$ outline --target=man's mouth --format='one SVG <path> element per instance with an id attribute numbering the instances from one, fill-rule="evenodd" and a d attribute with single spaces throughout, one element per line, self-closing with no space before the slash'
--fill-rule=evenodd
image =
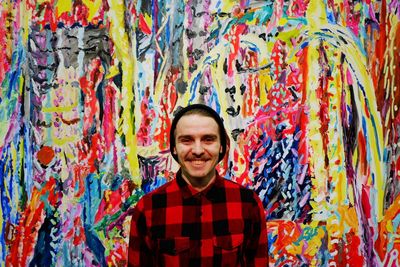
<path id="1" fill-rule="evenodd" d="M 207 159 L 188 159 L 189 162 L 194 165 L 200 165 L 204 164 L 209 160 Z"/>

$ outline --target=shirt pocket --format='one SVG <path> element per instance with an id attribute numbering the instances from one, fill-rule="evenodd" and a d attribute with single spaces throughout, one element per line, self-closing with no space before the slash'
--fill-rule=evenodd
<path id="1" fill-rule="evenodd" d="M 189 257 L 190 241 L 189 237 L 174 237 L 176 238 L 158 239 L 157 241 L 158 253 L 158 266 L 171 266 L 175 267 L 184 266 L 188 266 L 189 261 Z"/>
<path id="2" fill-rule="evenodd" d="M 242 252 L 244 240 L 243 234 L 234 234 L 230 235 L 222 236 L 217 236 L 213 237 L 214 251 L 214 257 L 216 256 L 221 259 L 221 266 L 241 266 L 242 258 Z"/>

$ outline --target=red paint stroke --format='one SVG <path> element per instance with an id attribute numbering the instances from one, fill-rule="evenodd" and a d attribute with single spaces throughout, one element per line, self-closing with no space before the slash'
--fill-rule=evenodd
<path id="1" fill-rule="evenodd" d="M 118 189 L 114 190 L 105 190 L 101 201 L 95 216 L 95 222 L 96 224 L 103 219 L 108 215 L 110 216 L 115 214 L 120 211 L 122 206 L 127 200 L 130 196 L 132 192 L 133 187 L 132 186 L 132 182 L 129 180 L 124 180 Z"/>
<path id="2" fill-rule="evenodd" d="M 75 192 L 74 197 L 78 199 L 79 198 L 83 196 L 85 192 L 85 184 L 84 179 L 90 174 L 89 170 L 94 167 L 85 165 L 85 161 L 79 161 L 79 164 L 74 166 L 72 182 L 71 183 L 71 190 Z"/>
<path id="3" fill-rule="evenodd" d="M 225 36 L 226 39 L 230 42 L 230 46 L 231 50 L 228 56 L 228 66 L 227 75 L 231 78 L 234 72 L 235 62 L 235 61 L 238 55 L 240 43 L 240 36 L 244 34 L 248 29 L 248 26 L 243 24 L 233 25 L 230 31 L 230 34 Z"/>
<path id="4" fill-rule="evenodd" d="M 292 3 L 290 6 L 290 12 L 289 14 L 291 17 L 300 18 L 304 17 L 306 14 L 309 2 L 309 0 L 294 0 L 290 3 Z"/>
<path id="5" fill-rule="evenodd" d="M 244 8 L 246 7 L 240 6 L 234 6 L 232 9 L 231 13 L 234 18 L 241 18 L 243 17 L 245 13 L 244 12 Z"/>
<path id="6" fill-rule="evenodd" d="M 73 3 L 73 9 L 74 19 L 75 23 L 79 21 L 82 26 L 87 26 L 88 24 L 88 20 L 87 20 L 89 13 L 89 8 L 81 1 L 83 0 L 74 0 Z"/>
<path id="7" fill-rule="evenodd" d="M 8 22 L 11 18 L 8 16 L 12 13 L 8 10 L 1 10 L 0 17 L 0 85 L 4 79 L 5 75 L 10 69 L 11 59 L 11 54 L 10 56 L 12 42 L 11 41 L 13 40 L 11 31 L 12 27 L 7 27 L 9 26 L 9 22 Z M 9 29 L 11 30 L 6 30 Z"/>
<path id="8" fill-rule="evenodd" d="M 169 138 L 169 131 L 171 124 L 171 120 L 170 115 L 175 108 L 177 102 L 178 96 L 177 89 L 176 91 L 175 85 L 178 78 L 180 72 L 178 68 L 171 67 L 169 71 L 166 76 L 166 81 L 165 81 L 163 90 L 162 97 L 159 104 L 160 108 L 159 119 L 160 120 L 159 125 L 158 133 L 154 135 L 154 140 L 158 142 L 160 151 L 162 151 L 170 147 L 168 142 Z"/>
<path id="9" fill-rule="evenodd" d="M 55 153 L 52 147 L 48 146 L 43 146 L 37 153 L 37 158 L 40 164 L 45 165 L 43 166 L 48 166 L 51 162 L 55 156 Z"/>
<path id="10" fill-rule="evenodd" d="M 30 202 L 22 213 L 19 224 L 15 229 L 15 236 L 11 239 L 9 244 L 10 250 L 6 258 L 6 266 L 27 266 L 29 261 L 33 255 L 38 235 L 39 230 L 45 218 L 45 211 L 44 213 L 45 202 L 48 202 L 52 207 L 61 199 L 61 193 L 56 190 L 56 180 L 51 176 L 49 180 L 41 189 L 33 188 Z"/>
<path id="11" fill-rule="evenodd" d="M 54 32 L 57 28 L 57 18 L 56 18 L 54 10 L 53 11 L 54 0 L 49 1 L 51 2 L 44 2 L 39 5 L 37 9 L 37 11 L 35 15 L 32 19 L 34 21 L 43 28 L 47 25 L 49 25 L 51 30 Z"/>
<path id="12" fill-rule="evenodd" d="M 104 155 L 104 138 L 98 133 L 86 137 L 78 143 L 77 148 L 78 146 L 78 160 L 79 164 L 77 167 L 85 171 L 87 170 L 89 173 L 93 173 L 97 172 L 97 168 L 98 168 L 97 164 L 101 161 Z M 81 189 L 84 190 L 84 188 Z"/>
<path id="13" fill-rule="evenodd" d="M 387 32 L 389 32 L 391 24 L 387 22 L 387 5 L 386 0 L 382 0 L 380 14 L 380 20 L 383 22 L 379 24 L 379 29 L 375 30 L 372 25 L 368 25 L 366 29 L 366 35 L 371 36 L 379 35 L 374 39 L 375 45 L 373 48 L 376 50 L 372 50 L 369 43 L 367 43 L 368 47 L 371 52 L 367 53 L 371 58 L 371 67 L 370 67 L 372 79 L 376 89 L 375 91 L 377 98 L 378 103 L 385 99 L 384 80 L 386 79 L 380 79 L 381 76 L 384 70 L 384 55 L 388 46 L 388 41 Z M 385 27 L 390 27 L 386 31 Z M 378 109 L 382 106 L 378 104 Z"/>
<path id="14" fill-rule="evenodd" d="M 240 134 L 237 138 L 238 150 L 239 148 L 241 156 L 239 159 L 239 151 L 237 150 L 234 151 L 234 162 L 236 162 L 240 165 L 246 165 L 242 168 L 245 170 L 241 173 L 236 173 L 237 179 L 236 177 L 236 182 L 243 185 L 248 186 L 252 185 L 251 178 L 250 180 L 251 175 L 249 175 L 250 165 L 249 161 L 244 159 L 250 159 L 250 155 L 254 150 L 258 150 L 258 154 L 254 157 L 256 158 L 262 153 L 266 152 L 263 146 L 259 147 L 259 140 L 260 132 L 262 128 L 259 124 L 263 123 L 262 119 L 257 119 L 257 124 L 250 124 L 247 128 L 244 133 Z M 239 172 L 237 166 L 235 166 L 234 169 L 235 172 Z M 255 162 L 254 165 L 256 166 L 259 162 Z"/>
<path id="15" fill-rule="evenodd" d="M 329 251 L 333 257 L 329 261 L 330 265 L 347 266 L 363 266 L 365 261 L 364 257 L 359 249 L 361 242 L 360 238 L 356 233 L 356 229 L 350 228 L 341 236 L 333 236 L 327 237 L 331 245 L 331 249 Z"/>
<path id="16" fill-rule="evenodd" d="M 359 156 L 360 160 L 359 161 L 361 174 L 362 176 L 366 176 L 368 171 L 368 164 L 366 156 L 366 142 L 365 137 L 360 130 L 358 133 L 358 140 Z"/>
<path id="17" fill-rule="evenodd" d="M 302 230 L 299 224 L 293 221 L 277 220 L 267 221 L 267 227 L 268 235 L 276 236 L 276 239 L 274 243 L 274 247 L 279 249 L 279 255 L 283 257 L 283 263 L 281 257 L 276 257 L 276 255 L 272 258 L 270 258 L 270 264 L 274 264 L 277 258 L 281 258 L 280 266 L 285 266 L 285 264 L 292 266 L 297 263 L 296 257 L 290 257 L 292 253 L 288 249 L 297 241 L 298 241 L 302 234 Z M 307 257 L 308 255 L 302 254 L 303 257 Z"/>
<path id="18" fill-rule="evenodd" d="M 152 34 L 151 33 L 151 30 L 149 26 L 147 24 L 146 20 L 144 18 L 143 14 L 140 14 L 139 17 L 139 29 L 144 33 L 148 35 Z"/>
<path id="19" fill-rule="evenodd" d="M 242 111 L 243 117 L 247 117 L 251 116 L 255 113 L 259 106 L 259 98 L 260 94 L 258 77 L 259 73 L 255 74 L 249 74 L 247 80 L 247 84 L 246 82 L 247 87 L 245 92 L 243 96 L 243 102 L 244 100 Z M 245 53 L 244 68 L 254 68 L 258 67 L 258 62 L 257 53 L 248 50 L 246 55 Z"/>
<path id="20" fill-rule="evenodd" d="M 116 120 L 115 115 L 116 109 L 115 105 L 116 95 L 116 90 L 111 84 L 112 81 L 110 80 L 104 89 L 105 93 L 104 104 L 104 111 L 102 121 L 104 141 L 105 141 L 105 152 L 109 152 L 116 139 L 115 132 L 116 134 L 115 128 Z"/>
<path id="21" fill-rule="evenodd" d="M 66 232 L 64 237 L 66 241 L 67 240 L 72 240 L 72 244 L 75 246 L 78 246 L 85 243 L 86 239 L 85 233 L 81 217 L 77 216 L 78 217 L 75 217 L 73 221 L 73 225 L 70 230 Z"/>
<path id="22" fill-rule="evenodd" d="M 81 87 L 84 94 L 84 112 L 83 135 L 86 136 L 89 134 L 93 124 L 98 122 L 98 119 L 94 120 L 97 117 L 99 109 L 99 104 L 97 100 L 96 94 L 96 90 L 99 84 L 102 80 L 104 76 L 104 70 L 102 67 L 101 60 L 98 58 L 92 60 L 88 68 L 89 68 L 87 73 L 85 77 L 80 78 L 79 82 Z"/>
<path id="23" fill-rule="evenodd" d="M 307 58 L 308 56 L 308 47 L 305 47 L 300 54 L 298 54 L 299 57 L 298 62 L 300 71 L 298 75 L 299 77 L 303 77 L 303 82 L 298 82 L 298 92 L 301 94 L 300 99 L 300 104 L 299 113 L 300 115 L 296 124 L 300 126 L 299 127 L 301 132 L 299 137 L 300 143 L 299 141 L 298 151 L 299 155 L 303 155 L 303 157 L 299 156 L 301 160 L 299 163 L 302 165 L 307 165 L 309 158 L 309 152 L 307 140 L 308 140 L 307 135 L 307 125 L 309 124 L 308 107 L 306 104 L 307 94 L 306 84 L 309 84 L 307 79 L 309 70 Z"/>
<path id="24" fill-rule="evenodd" d="M 378 237 L 375 243 L 375 249 L 382 262 L 388 254 L 389 255 L 395 251 L 400 251 L 400 228 L 398 227 L 394 231 L 391 229 L 394 225 L 393 221 L 400 216 L 400 196 L 399 194 L 392 203 L 386 210 L 383 219 L 379 222 L 378 227 Z M 387 262 L 385 262 L 384 266 L 390 266 L 387 258 Z M 400 263 L 400 253 L 397 259 Z M 390 244 L 391 250 L 388 250 Z"/>
<path id="25" fill-rule="evenodd" d="M 384 62 L 386 50 L 389 48 L 388 43 L 389 40 L 386 33 L 389 33 L 391 28 L 391 23 L 388 23 L 387 9 L 386 4 L 386 0 L 383 0 L 381 6 L 380 15 L 381 21 L 385 17 L 384 23 L 379 23 L 379 29 L 375 30 L 372 26 L 374 25 L 369 25 L 366 29 L 368 35 L 371 36 L 375 35 L 374 42 L 375 40 L 375 51 L 371 51 L 368 55 L 371 56 L 371 75 L 374 82 L 375 88 L 375 92 L 377 100 L 379 111 L 383 107 L 383 103 L 385 100 L 386 91 L 385 88 L 385 79 L 380 78 L 384 72 L 385 66 Z M 368 42 L 368 48 L 372 50 Z M 385 116 L 385 114 L 381 114 L 383 119 Z M 391 80 L 389 76 L 387 80 Z"/>
<path id="26" fill-rule="evenodd" d="M 114 247 L 113 249 L 109 251 L 109 255 L 106 256 L 106 261 L 108 264 L 108 266 L 127 266 L 127 256 L 126 250 L 127 252 L 128 247 L 127 243 L 122 239 L 117 243 L 116 243 L 114 238 Z"/>
<path id="27" fill-rule="evenodd" d="M 343 4 L 344 6 L 344 11 L 346 18 L 346 25 L 351 29 L 353 33 L 357 36 L 359 35 L 359 27 L 361 16 L 360 12 L 359 11 L 355 11 L 355 4 L 359 2 L 344 0 Z"/>
<path id="28" fill-rule="evenodd" d="M 338 253 L 335 258 L 335 262 L 340 262 L 343 264 L 340 266 L 362 266 L 365 262 L 364 256 L 361 254 L 358 248 L 360 248 L 361 242 L 360 237 L 356 234 L 355 229 L 350 229 L 350 231 L 349 232 L 345 234 L 345 242 L 340 242 L 344 244 L 344 249 L 342 253 Z"/>
<path id="29" fill-rule="evenodd" d="M 138 145 L 141 146 L 148 146 L 152 144 L 152 133 L 151 129 L 152 125 L 152 121 L 154 120 L 156 114 L 153 108 L 149 106 L 149 100 L 150 94 L 149 87 L 147 87 L 145 91 L 145 94 L 141 102 L 140 111 L 141 109 L 142 117 L 140 127 L 137 134 Z"/>
<path id="30" fill-rule="evenodd" d="M 370 196 L 370 186 L 366 185 L 362 185 L 361 200 L 361 202 L 363 210 L 365 216 L 367 220 L 371 219 L 371 211 L 372 209 L 370 201 L 371 197 Z"/>

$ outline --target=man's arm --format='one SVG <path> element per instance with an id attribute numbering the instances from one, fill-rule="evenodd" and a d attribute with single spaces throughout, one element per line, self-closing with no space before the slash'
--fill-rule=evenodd
<path id="1" fill-rule="evenodd" d="M 265 212 L 261 201 L 258 196 L 254 192 L 256 202 L 253 213 L 253 224 L 252 235 L 250 238 L 245 254 L 247 266 L 263 267 L 268 266 L 268 248 L 267 233 L 265 216 Z"/>
<path id="2" fill-rule="evenodd" d="M 131 222 L 128 252 L 128 267 L 147 267 L 154 266 L 152 254 L 148 245 L 146 241 L 147 230 L 146 223 L 146 219 L 143 210 L 143 201 L 139 201 L 134 209 Z"/>

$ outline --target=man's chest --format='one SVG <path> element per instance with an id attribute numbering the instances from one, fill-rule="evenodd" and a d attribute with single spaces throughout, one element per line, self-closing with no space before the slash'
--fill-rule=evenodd
<path id="1" fill-rule="evenodd" d="M 166 205 L 159 208 L 146 211 L 146 222 L 149 236 L 153 239 L 179 237 L 187 237 L 193 240 L 199 240 L 212 239 L 216 237 L 227 236 L 234 234 L 245 234 L 251 231 L 251 207 L 239 201 L 219 202 L 200 195 L 200 196 L 184 199 L 167 199 Z"/>

